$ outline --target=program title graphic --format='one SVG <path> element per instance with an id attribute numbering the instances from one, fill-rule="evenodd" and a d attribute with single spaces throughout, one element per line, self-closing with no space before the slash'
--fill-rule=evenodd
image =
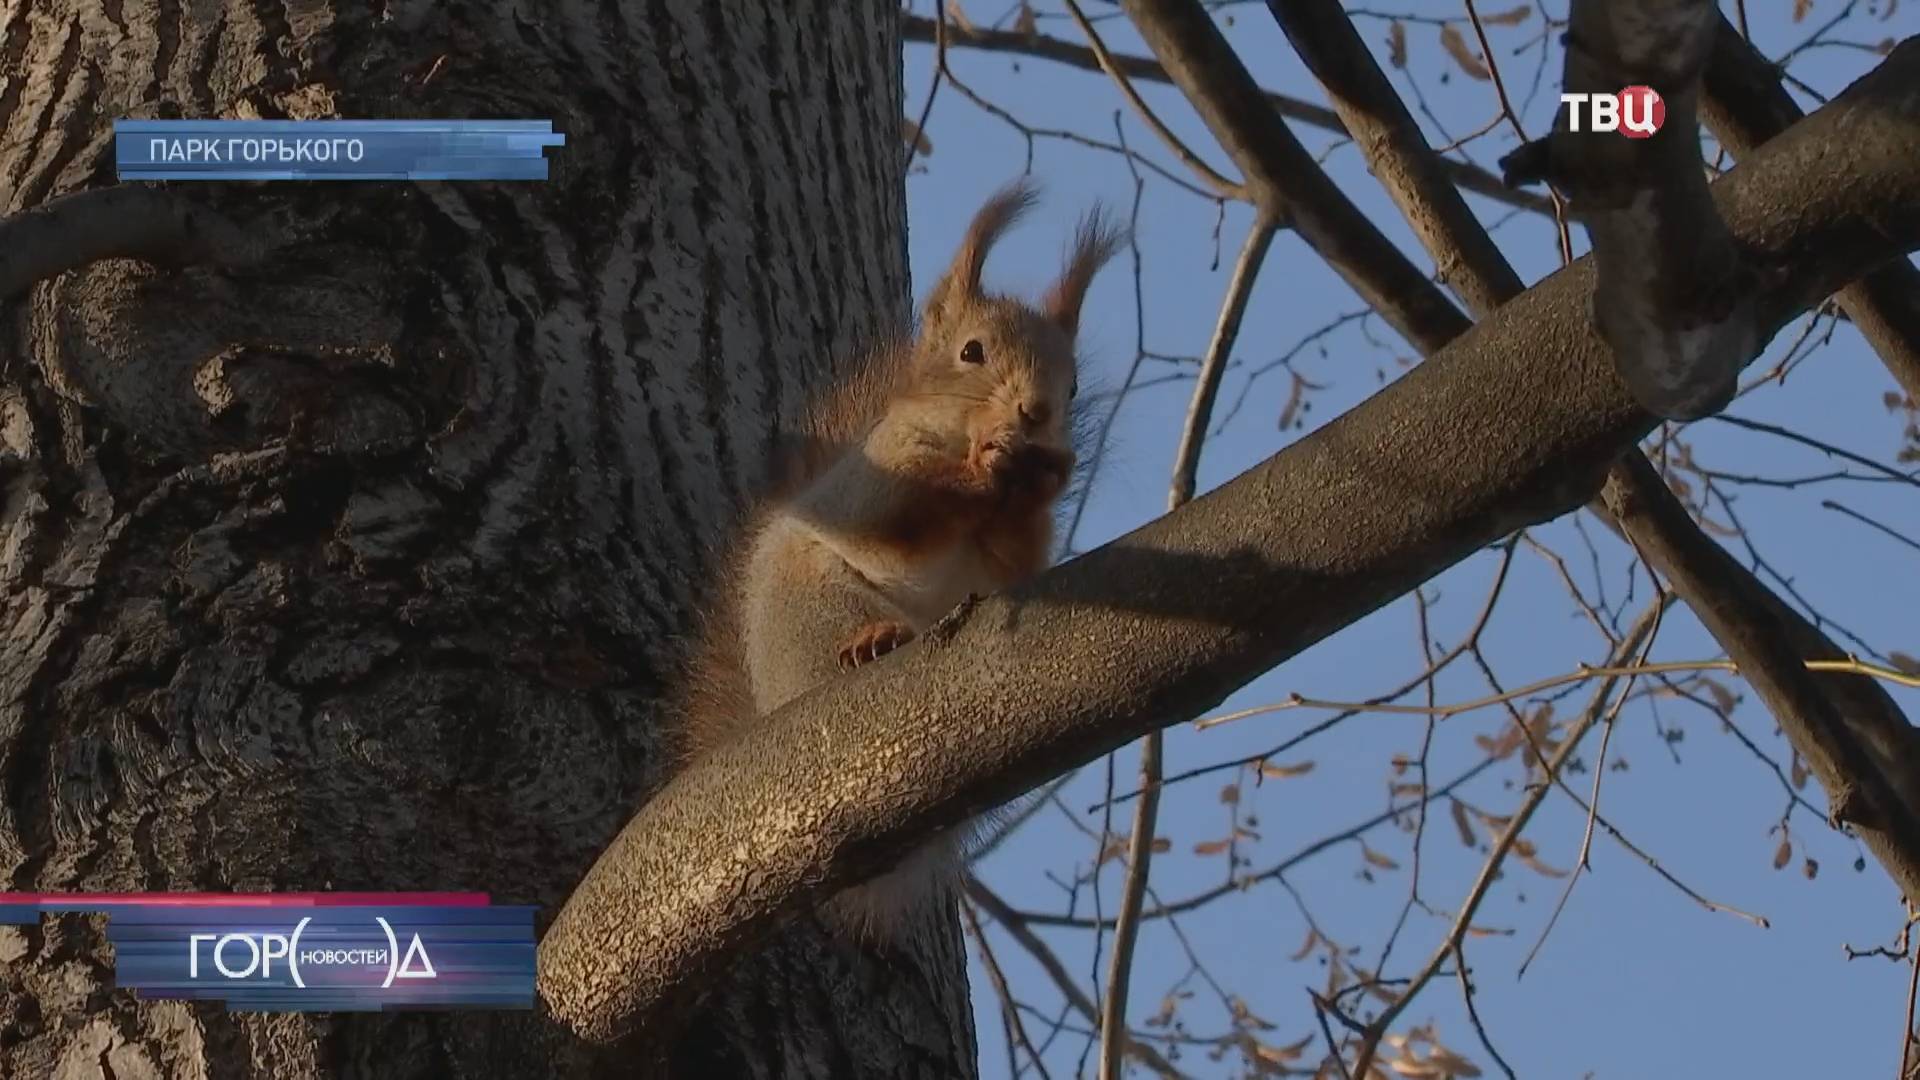
<path id="1" fill-rule="evenodd" d="M 525 1010 L 534 1006 L 535 959 L 534 906 L 492 906 L 486 893 L 321 893 L 223 894 L 193 893 L 55 894 L 0 893 L 0 925 L 36 925 L 45 913 L 105 913 L 109 940 L 115 950 L 115 984 L 143 998 L 223 1001 L 229 1011 L 274 1012 L 488 1009 Z"/>

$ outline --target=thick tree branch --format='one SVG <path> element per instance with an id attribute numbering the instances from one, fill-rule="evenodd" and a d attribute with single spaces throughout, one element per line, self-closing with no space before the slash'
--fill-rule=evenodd
<path id="1" fill-rule="evenodd" d="M 1702 84 L 1700 110 L 1702 119 L 1720 144 L 1740 159 L 1802 118 L 1803 112 L 1781 85 L 1776 68 L 1723 19 Z M 1837 293 L 1840 307 L 1881 359 L 1909 399 L 1920 403 L 1920 271 L 1903 258 L 1888 263 Z"/>
<path id="2" fill-rule="evenodd" d="M 637 814 L 582 882 L 541 943 L 540 986 L 553 1015 L 586 1037 L 604 1040 L 672 1016 L 676 988 L 701 985 L 808 899 L 878 873 L 933 832 L 1001 804 L 1057 774 L 1177 720 L 1198 715 L 1259 674 L 1385 604 L 1515 528 L 1556 516 L 1590 499 L 1607 464 L 1655 425 L 1621 385 L 1586 313 L 1593 275 L 1585 260 L 1545 281 L 1347 415 L 1212 493 L 1012 591 L 968 606 L 889 659 L 807 693 L 677 776 Z M 1920 42 L 1905 42 L 1879 68 L 1714 186 L 1719 212 L 1740 241 L 1786 268 L 1754 297 L 1764 340 L 1845 282 L 1920 241 Z"/>
<path id="3" fill-rule="evenodd" d="M 1588 110 L 1562 108 L 1553 134 L 1503 159 L 1511 180 L 1546 179 L 1571 196 L 1571 212 L 1587 226 L 1598 275 L 1593 315 L 1621 373 L 1645 408 L 1668 419 L 1694 419 L 1722 409 L 1736 390 L 1735 377 L 1753 351 L 1757 327 L 1751 301 L 1755 275 L 1715 211 L 1699 159 L 1698 110 L 1700 79 L 1723 23 L 1712 0 L 1573 0 L 1562 87 L 1566 93 L 1612 96 L 1628 86 L 1650 85 L 1665 101 L 1665 120 L 1650 137 L 1626 137 L 1629 118 L 1622 102 L 1621 131 L 1595 131 Z"/>
<path id="4" fill-rule="evenodd" d="M 1308 68 L 1325 88 L 1342 122 L 1354 135 L 1371 171 L 1398 207 L 1438 269 L 1438 280 L 1452 287 L 1478 319 L 1521 292 L 1525 286 L 1442 170 L 1443 159 L 1429 147 L 1418 125 L 1336 0 L 1270 0 L 1268 8 Z"/>
<path id="5" fill-rule="evenodd" d="M 134 258 L 165 264 L 207 263 L 242 267 L 262 257 L 268 245 L 261 238 L 209 210 L 186 201 L 173 191 L 145 186 L 120 186 L 87 190 L 58 198 L 0 221 L 0 301 L 8 300 L 41 280 L 108 258 Z"/>
<path id="6" fill-rule="evenodd" d="M 1450 338 L 1468 323 L 1462 314 L 1337 187 L 1276 112 L 1204 8 L 1193 0 L 1121 0 L 1120 6 L 1238 168 L 1259 210 L 1286 223 L 1385 321 L 1410 342 Z"/>
<path id="7" fill-rule="evenodd" d="M 986 51 L 1032 56 L 1091 71 L 1102 71 L 1100 59 L 1091 49 L 1055 37 L 978 27 L 962 29 L 948 25 L 947 44 Z M 1512 188 L 1490 171 L 1469 163 L 1446 159 L 1441 165 L 1451 182 L 1484 198 L 1550 217 L 1554 210 L 1548 198 Z M 1333 110 L 1275 92 L 1261 91 L 1272 109 L 1283 117 L 1341 135 L 1351 135 Z M 1133 80 L 1166 83 L 1173 81 L 1165 68 L 1151 58 L 1109 53 L 1115 70 Z M 938 26 L 932 18 L 903 13 L 901 31 L 903 40 L 931 44 L 938 40 Z"/>

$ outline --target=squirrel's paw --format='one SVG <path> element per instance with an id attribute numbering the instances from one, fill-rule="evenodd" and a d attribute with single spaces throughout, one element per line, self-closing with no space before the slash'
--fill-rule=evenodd
<path id="1" fill-rule="evenodd" d="M 839 665 L 845 671 L 879 659 L 912 640 L 915 635 L 911 627 L 896 621 L 878 621 L 865 626 L 846 644 L 840 650 L 838 656 Z"/>

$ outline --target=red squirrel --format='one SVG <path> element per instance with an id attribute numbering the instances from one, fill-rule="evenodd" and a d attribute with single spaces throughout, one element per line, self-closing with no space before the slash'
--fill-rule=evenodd
<path id="1" fill-rule="evenodd" d="M 924 301 L 916 335 L 868 350 L 844 383 L 809 414 L 779 490 L 751 515 L 707 619 L 683 713 L 682 752 L 695 757 L 816 684 L 878 659 L 909 641 L 970 596 L 995 592 L 1045 569 L 1051 555 L 1056 505 L 1075 463 L 1070 413 L 1077 390 L 1076 336 L 1082 303 L 1092 279 L 1120 247 L 1122 236 L 1098 205 L 1081 222 L 1063 272 L 1037 306 L 983 291 L 980 274 L 992 245 L 1037 199 L 1023 180 L 1000 191 L 976 213 L 952 263 Z M 890 937 L 905 912 L 955 883 L 978 821 L 937 836 L 885 875 L 843 891 L 820 907 L 829 925 L 863 941 Z"/>

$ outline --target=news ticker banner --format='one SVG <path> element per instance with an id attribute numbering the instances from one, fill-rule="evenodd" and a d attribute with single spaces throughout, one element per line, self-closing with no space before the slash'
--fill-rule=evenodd
<path id="1" fill-rule="evenodd" d="M 0 893 L 0 925 L 36 925 L 46 913 L 105 913 L 117 987 L 133 990 L 138 998 L 221 1001 L 229 1011 L 267 1012 L 532 1009 L 535 992 L 534 906 L 493 906 L 485 893 L 312 893 L 234 894 L 194 893 L 52 894 Z"/>
<path id="2" fill-rule="evenodd" d="M 121 180 L 547 180 L 549 167 L 543 148 L 563 146 L 566 138 L 546 120 L 122 120 L 114 123 L 117 171 Z"/>

